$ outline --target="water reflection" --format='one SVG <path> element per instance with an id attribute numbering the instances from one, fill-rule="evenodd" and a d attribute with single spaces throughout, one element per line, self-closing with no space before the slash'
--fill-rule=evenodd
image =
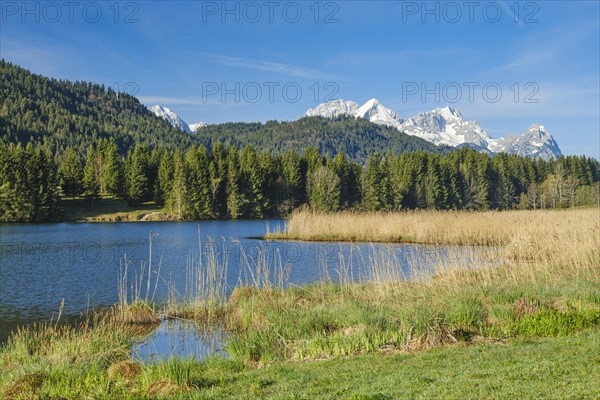
<path id="1" fill-rule="evenodd" d="M 196 360 L 202 360 L 212 356 L 219 356 L 228 357 L 227 353 L 223 348 L 224 342 L 226 338 L 226 334 L 223 330 L 215 328 L 208 330 L 202 329 L 190 320 L 171 319 L 164 321 L 151 333 L 132 348 L 132 357 L 142 362 L 151 362 L 173 358 L 192 358 Z"/>

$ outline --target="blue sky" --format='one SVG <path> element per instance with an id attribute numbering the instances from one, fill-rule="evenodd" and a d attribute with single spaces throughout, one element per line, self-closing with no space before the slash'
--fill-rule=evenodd
<path id="1" fill-rule="evenodd" d="M 61 1 L 51 3 L 10 1 L 0 3 L 0 56 L 35 72 L 58 78 L 92 81 L 135 93 L 145 105 L 160 104 L 172 109 L 188 122 L 260 121 L 293 119 L 318 103 L 339 97 L 362 103 L 374 97 L 404 117 L 447 105 L 460 109 L 465 119 L 476 119 L 494 137 L 525 131 L 531 123 L 541 122 L 556 139 L 564 153 L 600 157 L 600 1 L 532 1 L 508 2 L 339 1 L 255 2 L 170 1 L 78 2 L 70 6 Z"/>

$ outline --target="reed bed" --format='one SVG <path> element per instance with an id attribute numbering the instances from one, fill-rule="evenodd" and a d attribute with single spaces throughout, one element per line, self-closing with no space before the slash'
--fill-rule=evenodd
<path id="1" fill-rule="evenodd" d="M 229 352 L 249 362 L 262 363 L 289 358 L 310 359 L 379 351 L 411 351 L 457 343 L 497 340 L 523 336 L 562 336 L 600 324 L 600 209 L 585 210 L 466 213 L 458 212 L 413 212 L 394 214 L 316 214 L 305 211 L 292 215 L 283 233 L 271 233 L 268 238 L 317 239 L 364 241 L 403 241 L 443 245 L 485 245 L 485 247 L 450 247 L 424 264 L 418 259 L 409 260 L 409 280 L 390 246 L 384 246 L 368 253 L 367 268 L 356 281 L 347 274 L 353 269 L 341 258 L 338 270 L 339 283 L 326 279 L 311 286 L 268 292 L 251 292 L 234 300 L 234 309 L 240 334 L 232 340 Z"/>
<path id="2" fill-rule="evenodd" d="M 304 209 L 293 213 L 287 220 L 283 231 L 268 232 L 265 238 L 310 241 L 345 241 L 407 243 L 442 245 L 493 245 L 504 246 L 522 242 L 521 237 L 530 237 L 534 234 L 564 234 L 565 228 L 573 229 L 576 224 L 590 218 L 597 223 L 600 218 L 599 210 L 591 209 L 519 211 L 492 211 L 478 212 L 456 211 L 424 211 L 382 212 L 373 213 L 361 212 L 319 213 Z"/>

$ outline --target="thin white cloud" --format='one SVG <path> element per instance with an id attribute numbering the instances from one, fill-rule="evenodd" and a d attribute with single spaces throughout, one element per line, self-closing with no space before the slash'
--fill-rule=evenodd
<path id="1" fill-rule="evenodd" d="M 557 53 L 555 49 L 544 48 L 546 49 L 537 49 L 528 51 L 517 56 L 513 59 L 506 63 L 490 69 L 484 72 L 484 75 L 495 75 L 499 73 L 523 69 L 533 66 L 539 65 L 541 63 L 552 59 Z"/>
<path id="2" fill-rule="evenodd" d="M 592 22 L 586 21 L 569 20 L 560 25 L 553 26 L 549 29 L 538 31 L 530 35 L 525 37 L 515 45 L 514 56 L 503 63 L 497 66 L 482 72 L 483 76 L 507 72 L 521 71 L 531 68 L 543 67 L 551 61 L 556 62 L 556 61 L 567 60 L 566 53 L 572 49 L 578 43 L 589 37 L 597 36 L 599 27 L 598 20 Z"/>
<path id="3" fill-rule="evenodd" d="M 341 80 L 338 76 L 321 71 L 305 67 L 282 63 L 260 60 L 251 59 L 213 54 L 206 54 L 205 56 L 210 60 L 219 64 L 227 66 L 239 67 L 263 71 L 267 71 L 300 78 L 309 79 L 330 79 Z"/>
<path id="4" fill-rule="evenodd" d="M 175 97 L 155 96 L 136 96 L 143 104 L 150 105 L 158 104 L 159 105 L 171 105 L 194 106 L 230 106 L 235 104 L 206 99 L 206 100 L 199 98 L 179 98 Z"/>

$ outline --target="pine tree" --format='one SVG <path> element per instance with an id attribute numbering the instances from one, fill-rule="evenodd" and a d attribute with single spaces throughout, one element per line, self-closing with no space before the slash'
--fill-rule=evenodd
<path id="1" fill-rule="evenodd" d="M 384 175 L 382 169 L 382 155 L 377 151 L 369 157 L 363 182 L 364 200 L 364 205 L 367 210 L 373 211 L 382 210 L 385 206 L 385 189 L 383 185 Z"/>
<path id="2" fill-rule="evenodd" d="M 240 174 L 239 159 L 237 151 L 235 148 L 230 148 L 227 157 L 227 204 L 228 216 L 233 219 L 239 218 L 246 203 L 246 201 L 240 189 Z"/>
<path id="3" fill-rule="evenodd" d="M 189 202 L 187 194 L 187 182 L 184 156 L 178 151 L 176 151 L 173 156 L 173 178 L 172 185 L 169 192 L 166 192 L 167 206 L 171 213 L 178 219 L 186 218 L 188 214 L 187 209 Z"/>
<path id="4" fill-rule="evenodd" d="M 147 164 L 147 153 L 144 146 L 137 146 L 132 150 L 130 150 L 127 156 L 126 163 L 125 197 L 128 203 L 133 206 L 141 204 L 146 198 L 148 191 Z"/>
<path id="5" fill-rule="evenodd" d="M 220 218 L 227 216 L 227 195 L 226 191 L 227 177 L 227 155 L 224 146 L 220 143 L 216 143 L 212 150 L 212 158 L 209 169 L 211 200 L 211 212 L 213 217 Z"/>
<path id="6" fill-rule="evenodd" d="M 256 218 L 263 218 L 267 207 L 268 207 L 268 202 L 265 195 L 266 189 L 264 172 L 260 165 L 258 157 L 253 147 L 248 145 L 242 151 L 240 158 L 240 167 L 243 185 L 243 192 L 247 202 L 248 210 L 242 213 L 249 217 Z"/>
<path id="7" fill-rule="evenodd" d="M 185 158 L 186 162 L 188 199 L 190 203 L 189 205 L 190 217 L 196 219 L 208 218 L 211 213 L 211 203 L 212 197 L 210 193 L 209 170 L 209 161 L 206 149 L 202 145 L 198 148 L 192 146 L 187 152 Z"/>
<path id="8" fill-rule="evenodd" d="M 95 201 L 100 197 L 100 186 L 97 177 L 97 172 L 96 153 L 92 146 L 88 146 L 87 153 L 84 169 L 83 178 L 83 195 L 93 207 Z"/>
<path id="9" fill-rule="evenodd" d="M 171 190 L 173 183 L 173 159 L 170 153 L 164 152 L 161 157 L 158 170 L 156 184 L 155 182 L 154 199 L 155 203 L 160 206 L 164 206 L 166 202 L 167 197 Z"/>
<path id="10" fill-rule="evenodd" d="M 72 147 L 68 147 L 64 154 L 64 159 L 59 168 L 59 172 L 61 187 L 63 194 L 68 197 L 74 198 L 80 195 L 83 190 L 83 170 L 79 159 Z"/>
<path id="11" fill-rule="evenodd" d="M 103 172 L 105 188 L 106 192 L 115 196 L 120 195 L 122 191 L 121 185 L 120 166 L 120 160 L 118 152 L 118 148 L 113 138 L 111 138 L 104 149 L 104 155 Z"/>
<path id="12" fill-rule="evenodd" d="M 301 159 L 295 151 L 291 150 L 284 155 L 282 159 L 283 177 L 285 181 L 284 207 L 285 211 L 289 212 L 297 206 L 303 201 L 303 178 L 301 164 Z"/>

